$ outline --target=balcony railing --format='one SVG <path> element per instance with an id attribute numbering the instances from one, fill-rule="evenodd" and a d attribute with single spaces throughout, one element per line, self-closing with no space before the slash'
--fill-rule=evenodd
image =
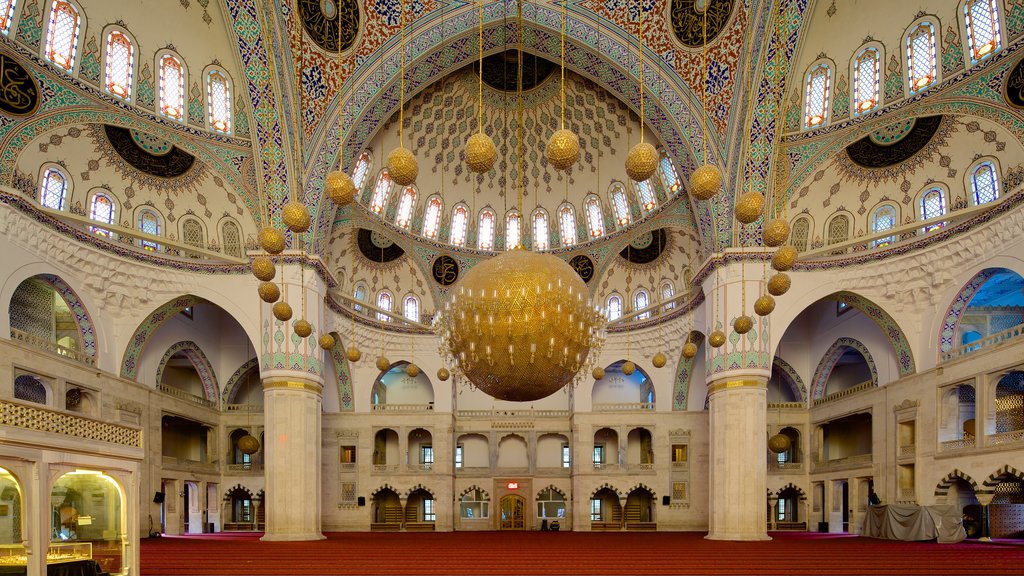
<path id="1" fill-rule="evenodd" d="M 597 412 L 620 411 L 653 411 L 655 406 L 654 403 L 638 402 L 640 403 L 597 403 L 593 404 L 593 411 Z"/>
<path id="2" fill-rule="evenodd" d="M 813 467 L 815 472 L 820 472 L 851 468 L 856 468 L 871 464 L 873 460 L 872 454 L 862 454 L 836 459 L 832 459 L 825 461 L 815 461 Z"/>
<path id="3" fill-rule="evenodd" d="M 804 462 L 779 462 L 776 460 L 769 460 L 769 470 L 785 473 L 791 473 L 802 472 L 804 468 Z"/>
<path id="4" fill-rule="evenodd" d="M 417 412 L 423 412 L 432 411 L 434 407 L 432 402 L 428 404 L 376 404 L 372 406 L 372 411 L 377 412 L 402 412 L 406 413 Z"/>
<path id="5" fill-rule="evenodd" d="M 871 381 L 867 381 L 851 387 L 814 400 L 814 405 L 816 406 L 850 396 L 851 396 L 860 392 L 874 388 L 874 383 Z"/>
<path id="6" fill-rule="evenodd" d="M 194 395 L 168 385 L 160 384 L 156 387 L 159 391 L 167 395 L 201 406 L 209 408 L 214 408 L 215 406 L 214 402 L 205 398 Z"/>
<path id="7" fill-rule="evenodd" d="M 774 402 L 767 405 L 768 409 L 772 410 L 791 409 L 803 409 L 807 406 L 802 402 Z"/>
<path id="8" fill-rule="evenodd" d="M 899 451 L 899 457 L 911 457 L 915 456 L 916 452 L 916 446 L 917 445 L 913 444 L 906 445 L 900 446 Z"/>
<path id="9" fill-rule="evenodd" d="M 143 448 L 142 434 L 144 432 L 140 429 L 102 421 L 41 407 L 0 400 L 0 425 L 58 434 L 84 439 L 110 443 L 135 448 Z"/>
<path id="10" fill-rule="evenodd" d="M 82 351 L 76 348 L 65 346 L 17 329 L 11 328 L 10 332 L 12 341 L 15 341 L 36 349 L 53 353 L 90 366 L 95 366 L 96 362 L 95 357 L 87 355 Z"/>
<path id="11" fill-rule="evenodd" d="M 262 472 L 263 468 L 262 464 L 249 462 L 249 463 L 231 464 L 227 465 L 227 471 L 235 473 Z"/>
<path id="12" fill-rule="evenodd" d="M 951 361 L 981 349 L 991 349 L 1002 344 L 1024 337 L 1024 324 L 1019 324 L 1008 329 L 998 333 L 987 336 L 975 341 L 955 348 L 948 352 L 942 354 L 942 362 Z"/>
<path id="13" fill-rule="evenodd" d="M 966 438 L 957 440 L 939 442 L 939 452 L 946 452 L 967 449 L 975 447 L 975 438 Z"/>
<path id="14" fill-rule="evenodd" d="M 235 412 L 258 413 L 262 413 L 264 408 L 262 404 L 257 405 L 251 404 L 224 404 L 224 412 Z"/>
<path id="15" fill-rule="evenodd" d="M 1018 442 L 1024 440 L 1024 429 L 997 434 L 989 436 L 989 445 L 997 445 Z"/>
<path id="16" fill-rule="evenodd" d="M 899 501 L 910 502 L 915 500 L 915 490 L 912 488 L 900 488 L 898 493 Z"/>
<path id="17" fill-rule="evenodd" d="M 654 463 L 632 463 L 628 465 L 628 470 L 632 472 L 649 472 L 654 471 L 655 467 Z"/>
<path id="18" fill-rule="evenodd" d="M 372 469 L 372 473 L 384 473 L 395 472 L 399 469 L 397 464 L 373 464 Z"/>
<path id="19" fill-rule="evenodd" d="M 456 417 L 461 418 L 479 418 L 502 419 L 516 418 L 520 419 L 525 418 L 565 418 L 569 417 L 569 410 L 544 410 L 526 409 L 524 410 L 460 410 L 456 411 Z"/>
<path id="20" fill-rule="evenodd" d="M 491 473 L 491 468 L 487 466 L 475 466 L 471 467 L 467 466 L 460 467 L 456 467 L 455 470 L 456 474 L 463 475 L 485 475 Z"/>
<path id="21" fill-rule="evenodd" d="M 180 458 L 172 456 L 163 456 L 162 461 L 163 467 L 194 472 L 217 472 L 218 466 L 217 462 L 205 462 L 184 458 Z"/>

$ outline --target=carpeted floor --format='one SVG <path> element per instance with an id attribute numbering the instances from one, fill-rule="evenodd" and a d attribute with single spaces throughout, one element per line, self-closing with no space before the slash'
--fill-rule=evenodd
<path id="1" fill-rule="evenodd" d="M 227 534 L 143 539 L 141 549 L 141 572 L 142 576 L 285 575 L 321 576 L 336 575 L 682 575 L 963 575 L 967 574 L 1024 575 L 1024 541 L 1004 541 L 987 544 L 970 541 L 958 544 L 910 543 L 836 535 L 800 533 L 774 533 L 772 542 L 726 542 L 705 540 L 700 532 L 614 533 L 560 532 L 458 532 L 454 533 L 329 533 L 326 540 L 313 542 L 259 542 L 259 534 Z"/>

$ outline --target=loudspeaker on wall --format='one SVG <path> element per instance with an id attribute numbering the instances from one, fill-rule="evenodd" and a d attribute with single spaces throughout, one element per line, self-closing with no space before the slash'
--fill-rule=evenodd
<path id="1" fill-rule="evenodd" d="M 165 498 L 165 493 L 161 491 L 157 491 L 154 495 L 153 500 L 154 503 L 163 503 Z"/>
<path id="2" fill-rule="evenodd" d="M 670 496 L 666 495 L 664 495 L 662 499 L 662 501 L 663 505 L 668 506 L 670 503 Z"/>
<path id="3" fill-rule="evenodd" d="M 362 496 L 357 497 L 357 502 L 358 506 L 365 506 L 366 504 L 366 498 Z"/>

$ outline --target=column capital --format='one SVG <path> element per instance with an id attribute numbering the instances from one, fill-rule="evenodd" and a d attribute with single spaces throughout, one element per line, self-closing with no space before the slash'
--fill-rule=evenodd
<path id="1" fill-rule="evenodd" d="M 307 391 L 317 395 L 322 394 L 323 385 L 314 381 L 287 379 L 276 379 L 268 378 L 263 381 L 262 385 L 264 391 L 277 390 L 284 390 Z"/>
<path id="2" fill-rule="evenodd" d="M 975 495 L 975 496 L 981 506 L 986 506 L 990 505 L 995 495 L 994 493 L 978 492 Z"/>
<path id="3" fill-rule="evenodd" d="M 743 388 L 752 389 L 765 389 L 767 385 L 767 377 L 749 376 L 747 378 L 735 379 L 722 379 L 714 380 L 708 387 L 708 395 L 711 396 L 719 392 L 727 390 Z"/>

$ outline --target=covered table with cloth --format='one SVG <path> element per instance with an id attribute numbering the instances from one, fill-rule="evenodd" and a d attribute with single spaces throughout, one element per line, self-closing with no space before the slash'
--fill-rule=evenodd
<path id="1" fill-rule="evenodd" d="M 910 541 L 935 540 L 940 543 L 955 543 L 966 539 L 961 512 L 957 506 L 953 505 L 919 506 L 915 505 L 878 505 L 869 507 L 864 523 L 863 536 Z"/>

